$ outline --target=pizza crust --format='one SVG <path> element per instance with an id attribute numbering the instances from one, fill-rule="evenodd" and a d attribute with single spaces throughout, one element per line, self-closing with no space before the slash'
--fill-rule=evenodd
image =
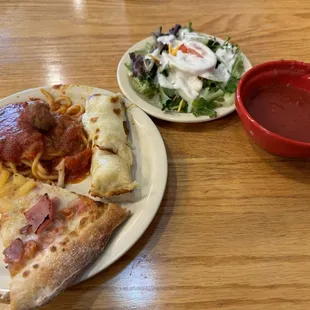
<path id="1" fill-rule="evenodd" d="M 52 299 L 72 283 L 88 265 L 97 259 L 106 245 L 110 236 L 116 227 L 120 225 L 129 215 L 129 211 L 115 204 L 109 204 L 104 206 L 105 210 L 99 219 L 81 229 L 77 235 L 72 235 L 55 243 L 38 255 L 11 280 L 11 310 L 29 310 L 39 307 L 48 302 Z"/>

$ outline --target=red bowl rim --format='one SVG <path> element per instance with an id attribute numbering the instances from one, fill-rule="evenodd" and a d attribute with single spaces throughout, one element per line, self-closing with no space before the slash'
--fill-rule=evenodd
<path id="1" fill-rule="evenodd" d="M 264 127 L 251 116 L 245 107 L 242 98 L 241 94 L 241 90 L 246 83 L 252 74 L 258 71 L 263 71 L 263 69 L 270 67 L 277 68 L 278 66 L 283 64 L 291 66 L 291 65 L 304 66 L 309 66 L 310 64 L 303 62 L 296 61 L 292 60 L 273 60 L 275 61 L 270 61 L 262 63 L 253 67 L 244 74 L 241 78 L 238 84 L 236 92 L 236 105 L 255 126 L 266 133 L 274 138 L 279 140 L 283 142 L 294 144 L 298 146 L 310 147 L 310 142 L 303 142 L 287 138 L 273 132 L 269 130 Z"/>

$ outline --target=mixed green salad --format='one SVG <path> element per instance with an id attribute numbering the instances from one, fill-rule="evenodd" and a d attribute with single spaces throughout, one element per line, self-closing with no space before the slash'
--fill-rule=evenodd
<path id="1" fill-rule="evenodd" d="M 143 50 L 138 50 L 129 54 L 130 62 L 126 64 L 132 87 L 138 92 L 154 103 L 158 103 L 163 111 L 172 111 L 186 113 L 192 113 L 196 116 L 207 115 L 213 118 L 217 116 L 216 108 L 223 106 L 229 106 L 234 104 L 234 96 L 238 82 L 244 71 L 243 59 L 239 47 L 229 42 L 229 37 L 222 44 L 215 38 L 194 31 L 190 22 L 186 28 L 178 24 L 171 28 L 168 33 L 162 33 L 162 26 L 153 34 L 154 44 L 147 44 Z"/>

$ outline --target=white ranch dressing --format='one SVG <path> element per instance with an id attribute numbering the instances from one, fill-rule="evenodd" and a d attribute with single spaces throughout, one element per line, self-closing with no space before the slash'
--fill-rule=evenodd
<path id="1" fill-rule="evenodd" d="M 215 53 L 205 45 L 211 38 L 210 36 L 201 34 L 194 32 L 190 32 L 186 27 L 179 31 L 178 37 L 171 35 L 165 35 L 157 38 L 157 41 L 166 44 L 170 44 L 169 50 L 178 48 L 177 52 L 169 53 L 165 51 L 160 54 L 158 50 L 153 51 L 152 55 L 156 56 L 160 61 L 160 67 L 157 74 L 157 82 L 162 88 L 175 89 L 182 98 L 188 102 L 188 112 L 190 112 L 193 100 L 198 97 L 203 87 L 203 83 L 199 77 L 206 78 L 213 81 L 226 83 L 229 79 L 231 70 L 237 56 L 229 42 L 225 48 L 219 48 Z M 169 66 L 168 76 L 164 76 L 161 72 Z M 183 52 L 180 48 L 183 43 L 188 52 Z M 216 67 L 218 59 L 221 63 Z"/>
<path id="2" fill-rule="evenodd" d="M 157 41 L 162 43 L 164 44 L 168 44 L 168 43 L 173 41 L 175 38 L 175 36 L 171 34 L 167 35 L 164 35 L 157 38 Z"/>

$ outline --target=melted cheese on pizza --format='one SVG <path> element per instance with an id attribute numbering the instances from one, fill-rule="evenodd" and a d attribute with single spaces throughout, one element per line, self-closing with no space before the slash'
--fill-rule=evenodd
<path id="1" fill-rule="evenodd" d="M 6 178 L 5 182 L 1 182 L 1 173 L 0 178 L 0 209 L 1 218 L 0 222 L 1 228 L 0 232 L 3 244 L 6 249 L 8 248 L 8 257 L 21 246 L 21 241 L 23 249 L 23 259 L 19 259 L 8 261 L 11 274 L 15 274 L 19 270 L 23 268 L 27 261 L 34 259 L 37 253 L 47 248 L 52 244 L 62 243 L 67 237 L 71 237 L 75 235 L 88 224 L 96 220 L 103 213 L 103 208 L 98 207 L 95 202 L 88 198 L 76 194 L 55 186 L 44 183 L 40 183 L 30 180 L 18 174 L 11 175 L 5 172 Z M 38 223 L 38 227 L 29 224 L 29 220 L 34 221 L 38 213 L 43 212 L 41 206 L 42 200 L 45 196 L 48 197 L 48 201 L 55 204 L 55 215 L 52 220 L 43 217 L 43 221 Z M 16 258 L 16 253 L 13 253 L 14 257 Z M 31 212 L 36 207 L 35 212 Z M 9 248 L 13 244 L 13 249 Z M 50 220 L 47 224 L 46 220 Z"/>

